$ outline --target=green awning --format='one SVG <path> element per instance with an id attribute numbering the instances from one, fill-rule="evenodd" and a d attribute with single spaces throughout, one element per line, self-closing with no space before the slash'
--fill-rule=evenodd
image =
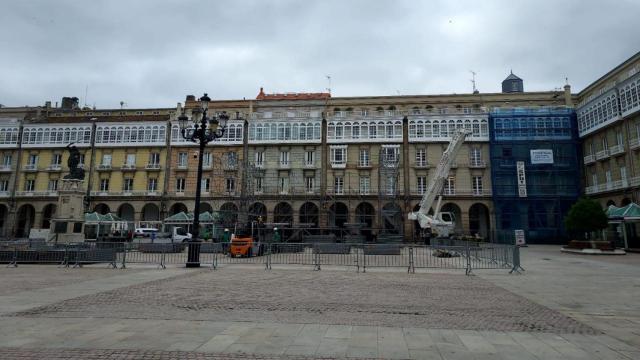
<path id="1" fill-rule="evenodd" d="M 188 225 L 193 223 L 193 214 L 191 213 L 180 212 L 165 219 L 163 223 L 170 225 Z M 199 220 L 200 224 L 213 224 L 216 220 L 212 213 L 204 211 L 199 216 Z"/>
<path id="2" fill-rule="evenodd" d="M 85 213 L 85 223 L 90 224 L 102 224 L 122 221 L 118 216 L 111 213 L 105 214 L 105 215 L 97 213 L 98 212 L 95 212 L 91 213 Z"/>
<path id="3" fill-rule="evenodd" d="M 640 205 L 633 203 L 631 203 L 623 207 L 617 207 L 610 205 L 606 212 L 609 219 L 638 220 L 640 220 Z"/>

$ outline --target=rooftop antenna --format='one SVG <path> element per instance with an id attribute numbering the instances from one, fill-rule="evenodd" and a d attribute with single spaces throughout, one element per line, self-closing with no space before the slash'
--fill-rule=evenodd
<path id="1" fill-rule="evenodd" d="M 476 87 L 476 79 L 475 81 L 476 72 L 472 71 L 474 70 L 468 70 L 470 71 L 472 75 L 472 79 L 470 80 L 472 84 L 472 88 L 473 94 L 477 94 L 478 92 L 478 91 Z"/>
<path id="2" fill-rule="evenodd" d="M 87 101 L 88 87 L 88 83 L 85 88 L 84 106 L 85 108 L 87 105 Z"/>
<path id="3" fill-rule="evenodd" d="M 119 101 L 121 102 L 119 103 L 121 107 L 122 110 L 126 104 L 127 103 L 123 101 Z"/>
<path id="4" fill-rule="evenodd" d="M 328 81 L 328 87 L 326 89 L 330 95 L 331 91 L 331 77 L 330 75 L 326 75 L 326 77 Z"/>

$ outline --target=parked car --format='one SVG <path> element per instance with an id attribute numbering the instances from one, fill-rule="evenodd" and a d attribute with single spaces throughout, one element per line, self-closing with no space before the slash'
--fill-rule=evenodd
<path id="1" fill-rule="evenodd" d="M 151 237 L 151 234 L 154 233 L 157 235 L 159 231 L 157 230 L 159 229 L 151 228 L 136 228 L 134 233 L 134 237 Z"/>

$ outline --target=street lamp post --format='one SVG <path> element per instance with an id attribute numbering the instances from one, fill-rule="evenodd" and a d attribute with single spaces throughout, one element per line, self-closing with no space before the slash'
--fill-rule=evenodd
<path id="1" fill-rule="evenodd" d="M 206 93 L 199 99 L 201 107 L 197 107 L 192 110 L 191 122 L 184 112 L 178 118 L 181 130 L 181 136 L 185 139 L 199 144 L 196 192 L 192 233 L 192 237 L 188 243 L 188 256 L 186 267 L 200 267 L 200 251 L 201 241 L 199 238 L 199 221 L 203 166 L 203 158 L 205 146 L 210 142 L 224 135 L 229 117 L 225 112 L 208 116 L 208 105 L 211 100 Z"/>

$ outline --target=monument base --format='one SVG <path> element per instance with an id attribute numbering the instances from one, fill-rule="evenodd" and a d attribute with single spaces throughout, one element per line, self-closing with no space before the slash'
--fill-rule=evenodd
<path id="1" fill-rule="evenodd" d="M 61 243 L 80 242 L 84 241 L 84 224 L 85 220 L 84 209 L 84 201 L 85 191 L 82 185 L 84 180 L 70 179 L 62 179 L 62 188 L 58 191 L 59 195 L 57 205 L 57 217 L 51 220 L 50 237 L 51 241 L 57 243 Z"/>

